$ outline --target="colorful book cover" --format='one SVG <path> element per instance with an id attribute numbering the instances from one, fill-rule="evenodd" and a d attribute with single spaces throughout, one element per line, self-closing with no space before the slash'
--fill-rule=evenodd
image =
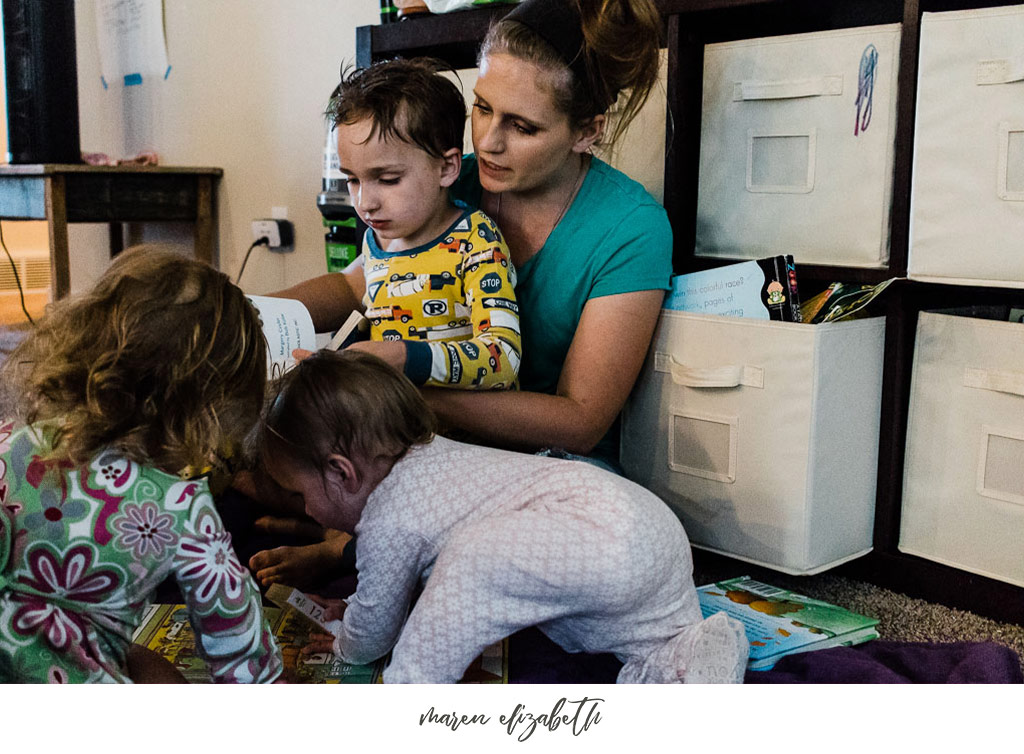
<path id="1" fill-rule="evenodd" d="M 669 310 L 728 316 L 796 322 L 801 321 L 795 266 L 792 256 L 779 256 L 742 262 L 674 276 L 663 307 Z"/>
<path id="2" fill-rule="evenodd" d="M 308 619 L 293 609 L 265 607 L 264 612 L 281 649 L 286 675 L 296 683 L 361 684 L 380 683 L 383 670 L 386 666 L 386 657 L 368 665 L 354 665 L 342 662 L 330 652 L 302 655 L 301 650 L 315 629 Z M 204 662 L 196 651 L 195 637 L 188 619 L 186 606 L 182 604 L 153 604 L 148 607 L 142 622 L 133 635 L 133 641 L 154 651 L 166 658 L 192 683 L 210 683 L 210 678 Z M 508 639 L 487 648 L 468 668 L 461 683 L 508 683 Z"/>
<path id="3" fill-rule="evenodd" d="M 879 621 L 832 604 L 759 582 L 745 576 L 722 581 L 698 588 L 698 596 L 704 618 L 721 611 L 742 622 L 750 644 L 749 670 L 767 670 L 785 655 L 837 646 L 858 644 L 879 637 L 875 629 Z"/>

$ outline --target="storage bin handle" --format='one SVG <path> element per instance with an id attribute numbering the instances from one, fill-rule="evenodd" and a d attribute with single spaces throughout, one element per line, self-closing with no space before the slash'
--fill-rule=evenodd
<path id="1" fill-rule="evenodd" d="M 734 83 L 733 101 L 747 101 L 785 99 L 825 96 L 838 96 L 843 94 L 843 76 L 840 74 L 809 78 L 772 81 L 742 81 Z"/>
<path id="2" fill-rule="evenodd" d="M 963 386 L 1011 394 L 1024 397 L 1024 373 L 1004 370 L 988 370 L 968 367 L 964 369 Z"/>
<path id="3" fill-rule="evenodd" d="M 732 388 L 742 386 L 763 389 L 764 381 L 764 368 L 746 365 L 726 365 L 714 367 L 694 367 L 681 364 L 668 354 L 655 353 L 655 371 L 670 373 L 674 383 L 682 386 L 694 388 Z"/>
<path id="4" fill-rule="evenodd" d="M 1024 54 L 1011 58 L 978 61 L 976 69 L 976 85 L 982 86 L 987 85 L 997 85 L 1024 81 Z"/>

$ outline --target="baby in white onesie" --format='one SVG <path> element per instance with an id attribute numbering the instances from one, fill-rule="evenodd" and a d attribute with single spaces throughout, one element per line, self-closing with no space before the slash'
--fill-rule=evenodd
<path id="1" fill-rule="evenodd" d="M 260 447 L 268 472 L 283 489 L 303 497 L 306 511 L 322 525 L 356 534 L 358 588 L 345 605 L 341 634 L 333 642 L 333 651 L 349 663 L 368 663 L 392 650 L 392 660 L 384 674 L 385 682 L 454 683 L 485 647 L 525 627 L 535 626 L 568 652 L 614 653 L 624 663 L 618 682 L 742 682 L 749 647 L 742 626 L 721 612 L 703 621 L 693 581 L 690 546 L 679 520 L 657 496 L 625 479 L 581 461 L 547 458 L 465 444 L 434 435 L 434 418 L 415 388 L 401 375 L 368 354 L 322 352 L 302 362 L 286 376 L 264 426 Z M 419 585 L 424 588 L 410 614 L 409 606 Z"/>

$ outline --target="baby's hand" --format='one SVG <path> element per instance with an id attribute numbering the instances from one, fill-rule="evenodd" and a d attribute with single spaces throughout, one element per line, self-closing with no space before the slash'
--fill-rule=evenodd
<path id="1" fill-rule="evenodd" d="M 309 594 L 309 598 L 320 606 L 324 608 L 324 619 L 327 621 L 343 619 L 347 603 L 341 599 L 324 598 L 317 595 Z"/>
<path id="2" fill-rule="evenodd" d="M 308 639 L 308 643 L 302 647 L 300 654 L 304 656 L 320 653 L 326 653 L 333 654 L 333 649 L 334 637 L 332 635 L 323 633 L 311 633 Z"/>

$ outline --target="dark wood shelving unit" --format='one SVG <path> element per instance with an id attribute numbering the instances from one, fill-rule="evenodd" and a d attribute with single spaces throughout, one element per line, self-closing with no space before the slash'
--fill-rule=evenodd
<path id="1" fill-rule="evenodd" d="M 890 246 L 888 266 L 876 268 L 797 264 L 800 287 L 814 291 L 835 280 L 870 284 L 897 277 L 879 300 L 887 316 L 873 552 L 833 571 L 923 598 L 1024 626 L 1024 588 L 898 552 L 911 372 L 918 313 L 929 309 L 988 304 L 1024 306 L 1024 290 L 923 283 L 906 279 L 909 241 L 910 201 L 920 24 L 922 13 L 1020 4 L 1022 0 L 655 0 L 665 20 L 663 43 L 668 49 L 667 112 L 664 205 L 675 232 L 674 266 L 678 273 L 734 262 L 694 256 L 700 141 L 703 52 L 706 43 L 901 22 L 892 206 L 889 227 Z M 357 29 L 357 60 L 360 65 L 395 56 L 435 55 L 458 67 L 474 67 L 480 40 L 491 22 L 511 9 L 501 6 Z M 737 573 L 747 566 L 737 561 Z"/>

